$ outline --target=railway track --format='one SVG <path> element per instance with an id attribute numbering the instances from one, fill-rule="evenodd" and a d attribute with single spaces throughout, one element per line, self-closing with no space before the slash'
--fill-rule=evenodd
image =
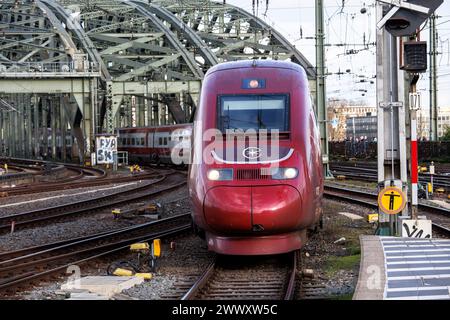
<path id="1" fill-rule="evenodd" d="M 347 165 L 335 164 L 331 164 L 330 167 L 331 171 L 335 176 L 342 175 L 348 178 L 356 180 L 371 182 L 377 182 L 378 180 L 377 171 L 376 167 L 369 166 L 362 164 Z M 437 174 L 433 175 L 433 185 L 436 187 L 440 187 L 444 188 L 448 191 L 450 191 L 450 176 L 447 172 L 442 174 Z M 419 181 L 424 184 L 432 181 L 429 174 L 419 174 Z"/>
<path id="2" fill-rule="evenodd" d="M 43 168 L 39 166 L 33 165 L 28 165 L 12 163 L 8 161 L 0 161 L 0 164 L 3 168 L 5 164 L 8 164 L 8 169 L 11 170 L 18 172 L 23 172 L 35 174 L 41 174 L 43 170 Z"/>
<path id="3" fill-rule="evenodd" d="M 324 193 L 325 197 L 348 202 L 356 203 L 360 205 L 374 209 L 378 208 L 377 201 L 377 194 L 372 192 L 356 190 L 339 186 L 325 185 L 325 189 Z M 419 203 L 419 210 L 421 210 L 421 214 L 432 214 L 439 219 L 433 219 L 433 228 L 444 235 L 450 237 L 450 210 L 443 208 L 423 203 Z"/>
<path id="4" fill-rule="evenodd" d="M 35 167 L 37 162 L 42 166 L 47 162 L 38 162 L 22 159 L 18 159 L 19 164 L 15 165 L 22 168 L 38 168 L 42 170 L 33 173 L 33 175 L 40 175 L 41 181 L 7 188 L 2 188 L 1 191 L 9 196 L 40 193 L 44 192 L 64 190 L 79 188 L 83 188 L 130 182 L 142 180 L 151 179 L 165 172 L 169 172 L 174 171 L 171 169 L 163 169 L 147 168 L 145 172 L 130 176 L 114 177 L 109 177 L 106 171 L 102 169 L 68 164 L 62 164 L 51 170 L 65 169 L 74 173 L 56 181 L 45 181 L 50 179 L 44 175 L 43 167 Z"/>
<path id="5" fill-rule="evenodd" d="M 40 224 L 57 221 L 92 212 L 103 209 L 121 205 L 160 195 L 166 192 L 174 190 L 186 184 L 186 178 L 184 174 L 173 171 L 167 174 L 159 176 L 155 181 L 150 184 L 145 185 L 107 195 L 94 198 L 88 200 L 84 200 L 47 208 L 29 211 L 10 215 L 0 216 L 0 233 L 9 231 L 13 222 L 16 230 L 27 228 Z"/>
<path id="6" fill-rule="evenodd" d="M 53 171 L 62 170 L 66 170 L 71 173 L 69 176 L 61 178 L 56 181 L 50 181 L 55 179 L 41 168 L 41 171 L 37 171 L 32 173 L 35 177 L 39 176 L 39 178 L 34 178 L 39 182 L 35 182 L 7 188 L 2 188 L 1 191 L 8 194 L 10 196 L 45 192 L 93 186 L 118 182 L 120 178 L 111 178 L 107 179 L 107 173 L 101 169 L 70 165 L 64 165 L 52 169 Z M 79 181 L 84 178 L 87 178 L 91 180 Z"/>
<path id="7" fill-rule="evenodd" d="M 80 176 L 64 179 L 64 181 L 60 181 L 52 183 L 41 183 L 11 188 L 6 188 L 2 189 L 3 192 L 7 192 L 9 196 L 28 194 L 32 194 L 44 192 L 64 190 L 79 188 L 83 188 L 99 186 L 113 184 L 130 182 L 134 181 L 145 180 L 154 178 L 161 174 L 153 171 L 153 172 L 124 177 L 104 178 L 94 178 L 93 180 L 72 182 L 72 181 L 81 179 Z M 86 176 L 83 173 L 82 176 Z"/>
<path id="8" fill-rule="evenodd" d="M 151 241 L 157 238 L 171 237 L 191 229 L 191 221 L 190 214 L 186 213 L 181 215 L 107 232 L 98 233 L 84 237 L 80 237 L 15 251 L 0 254 L 0 292 L 8 294 L 13 293 L 22 286 L 29 286 L 32 281 L 38 281 L 50 275 L 63 272 L 71 265 L 81 265 L 87 262 L 129 249 L 129 245 L 136 242 Z"/>
<path id="9" fill-rule="evenodd" d="M 377 170 L 377 162 L 359 161 L 333 161 L 329 164 L 332 166 L 345 167 L 355 167 L 371 169 Z M 436 172 L 444 174 L 446 173 L 450 173 L 450 163 L 435 163 L 436 171 Z"/>
<path id="10" fill-rule="evenodd" d="M 294 298 L 296 286 L 297 260 L 297 252 L 269 258 L 241 257 L 237 258 L 220 256 L 215 259 L 182 298 L 182 300 L 209 299 L 223 300 L 234 299 L 243 299 L 260 300 L 258 299 L 290 300 Z"/>

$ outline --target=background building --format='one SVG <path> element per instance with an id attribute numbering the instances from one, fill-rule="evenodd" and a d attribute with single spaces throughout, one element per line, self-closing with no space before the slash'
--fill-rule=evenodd
<path id="1" fill-rule="evenodd" d="M 329 125 L 328 129 L 330 141 L 342 141 L 349 138 L 349 131 L 353 138 L 353 122 L 348 120 L 355 118 L 363 117 L 370 121 L 369 118 L 376 116 L 376 107 L 365 105 L 358 101 L 336 100 L 329 100 L 328 107 L 328 115 Z M 369 121 L 368 125 L 371 128 L 364 129 L 361 120 L 356 120 L 355 126 L 359 126 L 357 131 L 366 132 L 373 130 L 372 125 Z M 376 136 L 376 120 L 375 122 L 375 138 Z M 356 134 L 356 137 L 361 137 L 361 135 Z M 367 135 L 369 137 L 368 133 L 363 135 L 363 136 Z M 372 133 L 370 133 L 371 137 Z"/>
<path id="2" fill-rule="evenodd" d="M 369 141 L 374 141 L 377 137 L 377 116 L 364 116 L 360 117 L 355 117 L 347 118 L 346 125 L 346 135 L 347 139 L 361 140 L 363 138 Z"/>
<path id="3" fill-rule="evenodd" d="M 439 108 L 438 111 L 438 137 L 442 137 L 444 135 L 447 128 L 450 128 L 450 107 L 446 107 L 444 108 Z"/>
<path id="4" fill-rule="evenodd" d="M 429 141 L 430 124 L 429 117 L 429 109 L 427 108 L 420 111 L 418 118 L 418 137 Z M 438 138 L 443 136 L 447 127 L 450 127 L 450 107 L 438 107 L 438 121 L 437 130 Z"/>

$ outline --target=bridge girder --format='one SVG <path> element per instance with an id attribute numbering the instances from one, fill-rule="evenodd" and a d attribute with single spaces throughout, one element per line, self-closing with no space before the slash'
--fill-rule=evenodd
<path id="1" fill-rule="evenodd" d="M 114 126 L 134 124 L 124 118 L 134 108 L 152 120 L 144 121 L 140 125 L 188 121 L 198 99 L 200 84 L 207 70 L 219 62 L 246 59 L 271 59 L 290 60 L 303 66 L 310 80 L 315 79 L 315 70 L 303 55 L 278 32 L 262 20 L 240 8 L 227 4 L 205 0 L 158 0 L 150 2 L 138 0 L 91 0 L 87 1 L 69 0 L 7 0 L 0 2 L 0 58 L 0 80 L 29 79 L 35 77 L 42 79 L 84 79 L 83 95 L 76 97 L 65 92 L 62 105 L 80 110 L 66 110 L 65 115 L 72 115 L 69 126 L 82 125 L 85 140 L 91 141 L 94 135 L 102 131 L 112 131 Z M 164 82 L 168 83 L 171 92 L 151 91 Z M 31 94 L 30 90 L 16 86 L 18 93 Z M 155 108 L 167 113 L 154 115 Z M 80 122 L 80 115 L 89 122 Z M 84 150 L 90 152 L 89 142 Z M 130 86 L 133 82 L 142 85 Z M 148 85 L 156 82 L 158 86 Z"/>

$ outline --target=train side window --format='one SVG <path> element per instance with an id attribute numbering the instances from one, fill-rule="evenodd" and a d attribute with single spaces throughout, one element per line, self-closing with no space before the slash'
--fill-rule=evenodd
<path id="1" fill-rule="evenodd" d="M 141 145 L 144 146 L 145 144 L 145 140 L 142 136 L 141 141 Z"/>
<path id="2" fill-rule="evenodd" d="M 136 144 L 135 138 L 132 138 L 131 140 L 131 144 L 134 145 Z"/>
<path id="3" fill-rule="evenodd" d="M 169 144 L 167 142 L 167 137 L 164 137 L 164 145 L 165 145 Z"/>
<path id="4" fill-rule="evenodd" d="M 163 140 L 162 137 L 159 137 L 159 145 L 161 146 L 163 144 Z"/>
<path id="5" fill-rule="evenodd" d="M 129 138 L 127 138 L 127 145 L 131 145 L 130 144 L 131 139 Z"/>
<path id="6" fill-rule="evenodd" d="M 179 141 L 182 141 L 183 139 L 183 137 L 181 135 L 179 138 Z"/>

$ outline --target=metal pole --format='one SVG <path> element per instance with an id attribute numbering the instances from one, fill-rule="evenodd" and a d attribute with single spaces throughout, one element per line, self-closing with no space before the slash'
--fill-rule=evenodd
<path id="1" fill-rule="evenodd" d="M 20 158 L 20 138 L 21 140 L 20 133 L 19 125 L 20 123 L 20 107 L 17 103 L 17 94 L 11 94 L 11 100 L 14 104 L 14 108 L 15 107 L 17 111 L 13 113 L 14 117 L 13 124 L 11 132 L 12 132 L 13 144 L 12 148 L 14 157 Z"/>
<path id="2" fill-rule="evenodd" d="M 417 113 L 418 101 L 412 101 L 410 114 L 411 120 L 411 195 L 412 199 L 411 204 L 411 215 L 413 220 L 417 219 L 418 213 L 418 153 L 417 130 Z M 416 92 L 416 85 L 414 82 L 411 86 L 411 91 L 413 99 L 415 99 L 414 95 Z M 416 79 L 418 80 L 418 75 Z"/>
<path id="3" fill-rule="evenodd" d="M 15 99 L 14 99 L 18 112 L 16 131 L 18 138 L 17 153 L 16 153 L 18 157 L 25 157 L 24 150 L 25 150 L 24 139 L 25 132 L 24 115 L 24 108 L 23 99 L 22 101 L 23 95 L 21 94 L 14 94 Z"/>
<path id="4" fill-rule="evenodd" d="M 378 136 L 377 144 L 378 152 L 378 177 L 379 191 L 389 186 L 401 187 L 404 193 L 407 179 L 406 160 L 405 114 L 404 105 L 399 99 L 401 95 L 398 93 L 403 91 L 403 87 L 399 80 L 400 77 L 398 65 L 397 38 L 388 33 L 385 29 L 377 29 L 377 96 L 378 114 L 377 112 Z M 398 215 L 387 215 L 379 208 L 379 223 L 377 234 L 395 236 L 399 231 L 399 220 Z M 383 5 L 377 4 L 377 22 L 383 17 Z M 404 216 L 408 213 L 405 209 L 402 214 Z"/>
<path id="5" fill-rule="evenodd" d="M 66 163 L 67 157 L 67 147 L 66 143 L 67 131 L 66 115 L 65 114 L 64 97 L 61 95 L 59 99 L 59 103 L 60 121 L 61 142 L 61 160 Z"/>
<path id="6" fill-rule="evenodd" d="M 321 140 L 321 145 L 323 164 L 324 177 L 332 177 L 332 176 L 329 170 L 329 155 L 328 136 L 327 123 L 326 96 L 325 61 L 324 40 L 325 36 L 324 31 L 323 2 L 322 0 L 316 0 L 316 4 L 315 9 L 316 13 L 315 17 L 316 31 L 316 78 L 316 97 L 317 111 Z"/>
<path id="7" fill-rule="evenodd" d="M 8 133 L 8 141 L 7 139 L 8 147 L 8 156 L 11 157 L 13 156 L 13 147 L 15 144 L 13 132 L 12 130 L 13 126 L 14 117 L 15 112 L 9 112 L 7 113 L 8 117 L 7 119 Z"/>
<path id="8" fill-rule="evenodd" d="M 4 128 L 5 128 L 4 123 L 4 114 L 2 110 L 0 108 L 0 155 L 4 156 L 5 155 L 4 152 L 5 143 Z"/>
<path id="9" fill-rule="evenodd" d="M 26 138 L 27 144 L 27 148 L 26 152 L 27 158 L 32 158 L 33 152 L 33 139 L 32 118 L 32 112 L 33 112 L 32 108 L 33 102 L 32 104 L 33 99 L 31 94 L 27 94 L 26 97 L 26 101 L 27 103 L 25 107 L 27 112 L 27 122 L 26 120 L 27 128 L 27 134 Z"/>
<path id="10" fill-rule="evenodd" d="M 432 160 L 430 167 L 431 183 L 431 195 L 435 194 L 434 193 L 434 189 L 433 176 L 435 173 L 435 168 L 434 163 Z"/>
<path id="11" fill-rule="evenodd" d="M 57 110 L 55 102 L 55 98 L 52 96 L 50 99 L 50 109 L 49 113 L 51 114 L 51 157 L 54 160 L 58 159 L 57 158 Z"/>
<path id="12" fill-rule="evenodd" d="M 42 143 L 43 147 L 43 151 L 42 156 L 43 160 L 47 160 L 48 156 L 48 150 L 49 146 L 48 141 L 48 130 L 49 126 L 48 119 L 48 115 L 50 111 L 48 99 L 48 96 L 41 96 L 42 112 L 42 120 L 43 118 L 42 124 L 43 122 L 42 129 L 42 135 L 43 139 Z"/>
<path id="13" fill-rule="evenodd" d="M 39 115 L 39 99 L 36 94 L 33 95 L 34 115 L 33 119 L 34 121 L 34 157 L 36 160 L 39 156 L 40 146 L 41 144 L 39 126 L 40 128 L 39 122 L 40 124 Z"/>
<path id="14" fill-rule="evenodd" d="M 436 15 L 433 13 L 430 17 L 430 80 L 430 141 L 437 141 L 438 137 L 437 136 L 437 64 L 437 51 L 436 40 L 437 36 L 436 27 Z"/>

